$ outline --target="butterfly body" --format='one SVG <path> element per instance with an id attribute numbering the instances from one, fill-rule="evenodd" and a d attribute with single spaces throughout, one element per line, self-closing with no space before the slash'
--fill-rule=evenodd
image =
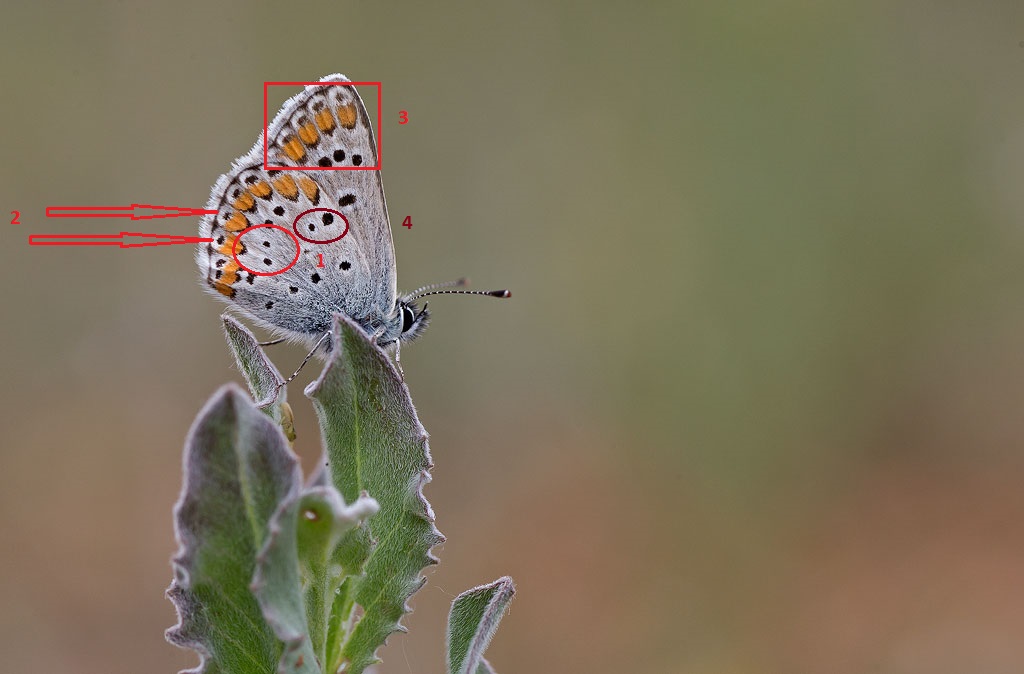
<path id="1" fill-rule="evenodd" d="M 329 75 L 287 101 L 267 129 L 265 165 L 263 137 L 215 183 L 206 209 L 218 212 L 202 217 L 199 235 L 214 241 L 198 248 L 196 257 L 204 285 L 233 308 L 279 336 L 308 344 L 318 342 L 330 329 L 334 313 L 348 314 L 383 346 L 414 338 L 426 327 L 428 313 L 397 293 L 393 242 L 380 172 L 359 167 L 377 167 L 378 157 L 372 127 L 358 92 L 343 75 Z"/>

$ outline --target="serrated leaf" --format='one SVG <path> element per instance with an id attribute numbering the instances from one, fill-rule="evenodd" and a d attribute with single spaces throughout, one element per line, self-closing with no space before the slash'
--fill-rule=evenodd
<path id="1" fill-rule="evenodd" d="M 264 411 L 280 425 L 290 441 L 295 439 L 294 426 L 291 409 L 287 402 L 283 376 L 266 355 L 251 331 L 228 314 L 223 314 L 222 318 L 226 337 L 237 364 L 245 379 L 251 394 L 258 407 Z"/>
<path id="2" fill-rule="evenodd" d="M 328 486 L 309 488 L 280 505 L 270 522 L 270 536 L 259 554 L 252 589 L 260 604 L 265 618 L 285 647 L 277 670 L 281 674 L 320 674 L 329 604 L 341 579 L 341 570 L 332 567 L 330 557 L 342 534 L 376 511 L 376 503 L 371 499 L 361 499 L 351 506 L 346 506 L 335 488 Z"/>
<path id="3" fill-rule="evenodd" d="M 429 550 L 444 539 L 434 525 L 434 515 L 421 490 L 429 480 L 431 464 L 426 433 L 418 419 L 406 386 L 386 355 L 354 322 L 344 316 L 336 316 L 333 331 L 334 349 L 320 378 L 306 389 L 319 417 L 331 479 L 346 500 L 353 500 L 364 491 L 377 498 L 381 511 L 340 543 L 337 558 L 349 568 L 362 563 L 364 575 L 346 584 L 332 613 L 327 660 L 328 672 L 347 662 L 346 672 L 358 674 L 377 660 L 376 651 L 391 633 L 401 629 L 400 620 L 410 609 L 406 601 L 425 582 L 419 573 L 426 566 L 437 562 Z M 344 622 L 354 619 L 355 603 L 363 610 L 343 645 L 337 642 Z"/>
<path id="4" fill-rule="evenodd" d="M 493 672 L 483 655 L 499 623 L 515 593 L 514 583 L 510 577 L 503 577 L 491 583 L 474 588 L 461 594 L 454 600 L 450 611 L 447 634 L 448 652 L 448 674 L 485 674 Z"/>
<path id="5" fill-rule="evenodd" d="M 301 487 L 299 464 L 278 427 L 235 385 L 224 386 L 215 394 L 200 413 L 189 434 L 185 449 L 185 482 L 175 510 L 175 527 L 180 549 L 172 561 L 176 577 L 167 593 L 178 610 L 179 624 L 165 632 L 169 642 L 195 650 L 200 654 L 200 666 L 188 672 L 207 674 L 272 674 L 279 660 L 281 645 L 263 618 L 259 605 L 250 590 L 257 552 L 267 541 L 269 520 L 280 502 L 296 497 Z"/>

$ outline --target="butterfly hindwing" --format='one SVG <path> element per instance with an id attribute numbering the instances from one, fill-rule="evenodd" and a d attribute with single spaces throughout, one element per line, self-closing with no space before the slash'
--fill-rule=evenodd
<path id="1" fill-rule="evenodd" d="M 261 137 L 250 152 L 235 162 L 233 168 L 216 183 L 207 208 L 218 214 L 203 216 L 199 234 L 215 240 L 200 247 L 197 258 L 207 284 L 231 304 L 267 328 L 311 342 L 330 327 L 332 313 L 343 312 L 371 328 L 394 319 L 396 296 L 393 246 L 379 170 L 265 170 L 263 163 L 263 141 Z M 372 127 L 354 86 L 325 84 L 310 86 L 285 104 L 268 129 L 267 153 L 269 166 L 376 166 L 377 156 Z M 341 75 L 330 75 L 323 82 L 348 81 Z"/>

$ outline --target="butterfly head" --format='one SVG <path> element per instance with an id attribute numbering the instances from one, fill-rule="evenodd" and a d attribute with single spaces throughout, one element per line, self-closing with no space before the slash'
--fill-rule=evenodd
<path id="1" fill-rule="evenodd" d="M 449 294 L 473 294 L 508 298 L 511 293 L 507 290 L 485 291 L 453 290 L 438 290 L 447 287 L 463 287 L 468 284 L 466 278 L 455 281 L 429 285 L 402 296 L 397 300 L 394 315 L 396 316 L 391 334 L 397 334 L 397 338 L 390 341 L 411 341 L 420 335 L 426 328 L 429 322 L 430 314 L 427 308 L 428 303 L 424 302 L 423 307 L 419 308 L 416 300 L 430 295 Z"/>
<path id="2" fill-rule="evenodd" d="M 427 302 L 420 308 L 410 299 L 403 298 L 398 300 L 397 305 L 397 311 L 401 318 L 401 330 L 398 339 L 402 341 L 411 341 L 420 335 L 426 328 L 428 324 L 430 315 L 427 309 Z"/>

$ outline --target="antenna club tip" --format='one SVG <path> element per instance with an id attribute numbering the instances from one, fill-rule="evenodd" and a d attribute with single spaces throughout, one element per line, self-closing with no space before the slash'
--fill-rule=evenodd
<path id="1" fill-rule="evenodd" d="M 489 293 L 492 296 L 502 298 L 511 298 L 511 292 L 506 289 L 502 290 L 493 291 Z"/>

